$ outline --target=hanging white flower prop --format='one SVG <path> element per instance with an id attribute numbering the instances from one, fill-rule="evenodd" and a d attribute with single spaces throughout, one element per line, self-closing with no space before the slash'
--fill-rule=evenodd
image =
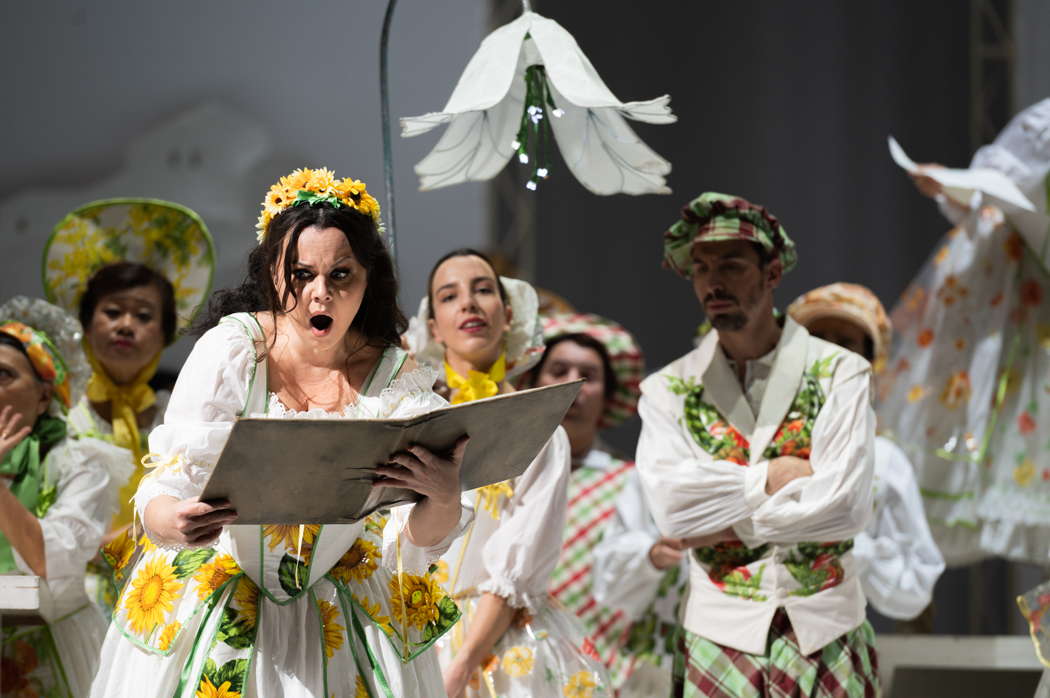
<path id="1" fill-rule="evenodd" d="M 640 140 L 623 117 L 662 125 L 676 121 L 669 107 L 669 95 L 645 101 L 622 103 L 606 86 L 571 34 L 556 22 L 527 10 L 521 17 L 487 35 L 468 64 L 443 111 L 401 119 L 403 137 L 417 136 L 445 123 L 449 126 L 432 151 L 414 167 L 424 191 L 469 181 L 481 181 L 493 178 L 513 156 L 532 170 L 526 187 L 535 189 L 539 181 L 548 177 L 554 140 L 573 174 L 590 191 L 599 195 L 671 193 L 664 180 L 672 165 Z"/>

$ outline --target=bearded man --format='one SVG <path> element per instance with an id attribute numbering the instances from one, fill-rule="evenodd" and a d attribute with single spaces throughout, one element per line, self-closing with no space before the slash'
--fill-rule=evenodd
<path id="1" fill-rule="evenodd" d="M 690 550 L 690 592 L 684 607 L 675 696 L 707 696 L 874 696 L 879 692 L 873 631 L 865 618 L 865 602 L 852 552 L 852 538 L 864 529 L 872 507 L 872 458 L 875 420 L 870 402 L 871 365 L 858 355 L 814 337 L 792 319 L 774 311 L 773 292 L 796 261 L 795 245 L 768 210 L 735 196 L 705 192 L 683 209 L 682 216 L 665 234 L 664 263 L 689 279 L 712 327 L 695 349 L 643 381 L 640 411 L 643 422 L 636 463 L 658 529 Z"/>

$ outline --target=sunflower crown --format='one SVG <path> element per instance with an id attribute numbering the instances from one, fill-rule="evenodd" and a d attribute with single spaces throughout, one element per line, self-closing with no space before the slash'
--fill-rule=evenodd
<path id="1" fill-rule="evenodd" d="M 262 204 L 262 210 L 257 223 L 257 238 L 260 243 L 265 239 L 267 229 L 272 219 L 285 210 L 294 206 L 327 203 L 337 207 L 347 207 L 369 216 L 374 220 L 380 233 L 384 231 L 380 218 L 380 206 L 376 199 L 368 193 L 364 182 L 350 178 L 336 179 L 333 172 L 327 168 L 311 169 L 302 167 L 283 177 L 271 187 Z"/>

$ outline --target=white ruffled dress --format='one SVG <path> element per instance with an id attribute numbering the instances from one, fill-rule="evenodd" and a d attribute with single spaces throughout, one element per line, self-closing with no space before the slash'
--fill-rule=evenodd
<path id="1" fill-rule="evenodd" d="M 462 609 L 464 618 L 438 644 L 442 667 L 448 667 L 466 637 L 480 596 L 488 592 L 504 598 L 510 606 L 518 610 L 511 625 L 494 647 L 492 655 L 474 672 L 467 690 L 467 698 L 527 698 L 535 696 L 612 696 L 611 683 L 599 659 L 586 653 L 585 631 L 575 618 L 548 594 L 548 584 L 559 557 L 565 525 L 571 456 L 568 438 L 560 426 L 521 477 L 468 492 L 463 494 L 463 505 L 474 510 L 474 519 L 466 533 L 454 542 L 438 566 L 438 574 Z"/>
<path id="2" fill-rule="evenodd" d="M 151 549 L 131 569 L 103 649 L 101 667 L 91 691 L 98 698 L 153 695 L 182 697 L 235 695 L 261 698 L 301 696 L 445 696 L 436 654 L 427 648 L 458 619 L 458 611 L 427 570 L 469 521 L 468 510 L 458 528 L 434 548 L 418 548 L 400 534 L 412 505 L 394 507 L 389 517 L 376 514 L 352 525 L 233 525 L 226 528 L 213 548 Z M 267 391 L 266 362 L 258 359 L 264 333 L 252 314 L 228 315 L 197 342 L 180 375 L 163 424 L 151 434 L 150 448 L 164 464 L 142 482 L 135 500 L 140 515 L 158 494 L 183 499 L 199 495 L 238 415 L 296 418 L 344 419 L 412 416 L 447 404 L 430 390 L 435 377 L 432 369 L 418 369 L 397 377 L 407 356 L 399 349 L 387 348 L 356 403 L 337 415 L 316 410 L 301 414 L 287 409 Z M 404 574 L 398 575 L 399 552 Z"/>
<path id="3" fill-rule="evenodd" d="M 52 603 L 50 608 L 42 609 L 47 626 L 6 626 L 3 631 L 4 695 L 76 696 L 86 696 L 98 666 L 98 656 L 106 630 L 106 621 L 86 596 L 84 583 L 87 562 L 95 555 L 110 520 L 117 509 L 117 491 L 130 474 L 131 465 L 123 456 L 124 450 L 92 438 L 65 438 L 47 453 L 43 464 L 48 480 L 56 486 L 56 499 L 40 520 L 44 544 L 48 587 Z M 15 564 L 22 574 L 35 574 L 16 550 L 12 549 Z"/>

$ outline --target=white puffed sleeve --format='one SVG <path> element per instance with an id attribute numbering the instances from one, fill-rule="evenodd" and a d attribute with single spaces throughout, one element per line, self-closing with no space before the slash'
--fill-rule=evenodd
<path id="1" fill-rule="evenodd" d="M 559 426 L 531 464 L 513 483 L 514 493 L 501 512 L 497 528 L 487 540 L 482 550 L 482 562 L 489 577 L 478 586 L 478 592 L 489 592 L 504 598 L 511 607 L 533 610 L 546 595 L 550 576 L 556 565 L 560 554 L 567 509 L 568 486 L 571 464 L 570 445 L 564 429 Z"/>
<path id="2" fill-rule="evenodd" d="M 713 534 L 724 530 L 749 517 L 759 502 L 747 493 L 763 488 L 765 468 L 744 467 L 734 462 L 695 457 L 685 430 L 679 422 L 681 398 L 674 395 L 667 388 L 665 375 L 657 374 L 643 381 L 639 410 L 642 426 L 636 452 L 636 467 L 658 530 L 668 538 L 682 538 Z"/>
<path id="3" fill-rule="evenodd" d="M 255 374 L 256 358 L 253 341 L 241 327 L 231 323 L 221 323 L 206 333 L 198 340 L 180 373 L 168 405 L 163 424 L 154 429 L 149 438 L 150 452 L 156 467 L 142 479 L 135 497 L 136 508 L 140 518 L 151 500 L 158 495 L 168 495 L 180 500 L 200 495 L 226 441 L 235 420 L 245 407 L 250 386 Z"/>
<path id="4" fill-rule="evenodd" d="M 872 506 L 872 485 L 875 418 L 870 399 L 870 366 L 860 358 L 846 357 L 837 368 L 828 396 L 813 425 L 810 464 L 814 475 L 793 480 L 765 501 L 752 515 L 755 538 L 761 542 L 794 543 L 800 541 L 835 541 L 851 538 L 864 529 L 870 517 Z"/>
<path id="5" fill-rule="evenodd" d="M 629 619 L 637 620 L 653 602 L 659 583 L 665 572 L 654 567 L 648 553 L 660 536 L 647 505 L 637 472 L 631 469 L 626 476 L 624 486 L 615 504 L 615 512 L 600 543 L 595 547 L 593 555 L 593 595 L 600 605 L 621 609 Z"/>
<path id="6" fill-rule="evenodd" d="M 124 472 L 131 469 L 126 450 L 92 438 L 64 439 L 47 454 L 44 465 L 49 476 L 56 487 L 56 498 L 43 517 L 39 519 L 43 538 L 48 583 L 56 605 L 56 616 L 76 609 L 65 607 L 65 601 L 75 604 L 82 603 L 85 567 L 97 551 L 110 520 L 117 510 L 117 493 L 122 482 L 115 482 L 112 472 Z M 35 574 L 17 552 L 13 550 L 16 565 L 24 574 Z"/>
<path id="7" fill-rule="evenodd" d="M 856 537 L 853 551 L 865 595 L 879 613 L 896 620 L 909 620 L 917 616 L 930 603 L 936 581 L 945 568 L 944 560 L 934 541 L 927 522 L 919 489 L 910 463 L 901 449 L 883 436 L 875 439 L 875 470 L 879 485 L 875 507 L 876 515 L 865 531 Z"/>

